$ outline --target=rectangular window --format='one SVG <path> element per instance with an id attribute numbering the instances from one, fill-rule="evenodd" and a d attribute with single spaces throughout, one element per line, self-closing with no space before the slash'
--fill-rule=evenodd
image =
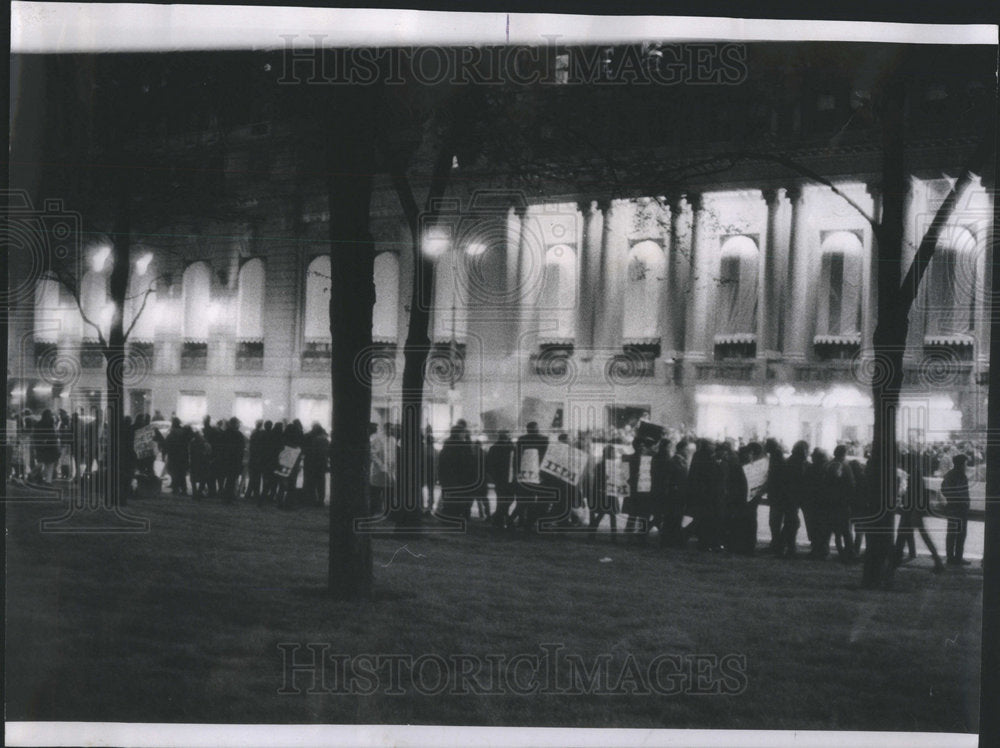
<path id="1" fill-rule="evenodd" d="M 205 371 L 207 368 L 207 360 L 208 354 L 207 347 L 207 343 L 189 342 L 184 342 L 181 357 L 181 371 Z"/>
<path id="2" fill-rule="evenodd" d="M 313 423 L 317 422 L 327 430 L 331 429 L 331 406 L 330 399 L 321 395 L 299 395 L 296 407 L 296 416 L 303 425 L 304 429 L 308 431 Z"/>
<path id="3" fill-rule="evenodd" d="M 80 356 L 80 363 L 82 368 L 87 369 L 99 369 L 103 367 L 104 363 L 104 357 L 99 343 L 84 341 L 81 347 Z"/>
<path id="4" fill-rule="evenodd" d="M 238 418 L 243 425 L 248 426 L 253 426 L 258 420 L 262 420 L 264 416 L 264 412 L 263 399 L 261 393 L 245 393 L 237 392 L 236 395 L 233 408 L 233 415 Z"/>
<path id="5" fill-rule="evenodd" d="M 207 413 L 207 399 L 204 392 L 192 391 L 182 391 L 179 395 L 177 400 L 176 415 L 183 423 L 201 423 L 204 417 Z"/>
<path id="6" fill-rule="evenodd" d="M 236 354 L 236 370 L 263 370 L 264 346 L 263 342 L 240 342 L 238 346 Z"/>
<path id="7" fill-rule="evenodd" d="M 302 371 L 309 372 L 322 372 L 330 370 L 331 354 L 331 345 L 327 342 L 307 342 L 302 353 Z"/>

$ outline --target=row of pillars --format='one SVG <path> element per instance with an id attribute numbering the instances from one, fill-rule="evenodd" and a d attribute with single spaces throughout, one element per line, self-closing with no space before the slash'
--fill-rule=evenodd
<path id="1" fill-rule="evenodd" d="M 716 200 L 712 193 L 685 193 L 663 200 L 669 218 L 659 236 L 630 236 L 634 200 L 582 201 L 576 205 L 577 242 L 568 242 L 578 252 L 575 345 L 581 352 L 622 349 L 628 255 L 633 242 L 650 237 L 664 249 L 667 262 L 657 328 L 663 354 L 675 353 L 693 361 L 711 359 L 714 351 L 714 309 L 720 269 L 720 248 L 726 216 L 716 214 L 728 200 Z M 759 253 L 756 325 L 757 356 L 780 355 L 787 360 L 808 359 L 818 300 L 814 297 L 820 270 L 820 230 L 862 230 L 866 258 L 863 282 L 862 339 L 870 339 L 875 298 L 872 234 L 866 220 L 844 202 L 842 216 L 829 217 L 819 212 L 825 206 L 811 199 L 815 188 L 799 186 L 746 193 L 759 219 L 747 233 L 756 236 Z M 507 218 L 508 247 L 516 246 L 519 251 L 507 253 L 507 288 L 518 289 L 517 342 L 513 350 L 524 350 L 540 327 L 544 336 L 544 317 L 538 311 L 546 246 L 529 233 L 529 224 L 541 214 L 541 205 L 509 210 Z M 878 197 L 860 185 L 851 185 L 850 197 L 870 216 L 878 209 Z M 915 211 L 912 194 L 907 204 Z"/>

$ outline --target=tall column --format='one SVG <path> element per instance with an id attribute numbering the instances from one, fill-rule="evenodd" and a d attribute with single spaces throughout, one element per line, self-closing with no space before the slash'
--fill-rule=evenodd
<path id="1" fill-rule="evenodd" d="M 923 182 L 917 178 L 911 176 L 908 181 L 907 191 L 904 204 L 904 219 L 900 274 L 901 283 L 904 282 L 916 255 L 921 240 L 932 217 L 927 214 L 927 189 Z M 926 295 L 920 294 L 919 291 L 909 311 L 909 325 L 907 333 L 905 357 L 909 360 L 921 354 L 926 324 Z"/>
<path id="2" fill-rule="evenodd" d="M 508 209 L 507 216 L 506 249 L 506 292 L 509 326 L 509 338 L 508 353 L 517 354 L 518 338 L 520 330 L 519 320 L 523 303 L 522 290 L 519 284 L 519 270 L 523 209 L 519 206 L 512 206 Z"/>
<path id="3" fill-rule="evenodd" d="M 865 232 L 869 239 L 864 249 L 866 253 L 863 266 L 861 335 L 861 350 L 869 350 L 872 344 L 878 305 L 878 263 L 879 249 L 874 232 Z M 872 204 L 871 216 L 877 223 L 881 221 L 882 198 L 880 185 L 869 184 L 866 189 L 871 198 Z"/>
<path id="4" fill-rule="evenodd" d="M 544 241 L 536 215 L 536 207 L 528 206 L 521 218 L 517 273 L 517 285 L 519 302 L 517 345 L 521 353 L 527 354 L 531 353 L 537 336 L 538 310 L 538 296 L 544 277 Z"/>
<path id="5" fill-rule="evenodd" d="M 811 258 L 812 244 L 804 191 L 801 185 L 796 185 L 787 191 L 792 207 L 790 244 L 791 252 L 789 275 L 789 302 L 788 306 L 785 345 L 785 357 L 791 360 L 807 361 L 810 348 L 808 321 L 808 305 L 815 302 L 809 299 L 808 293 L 811 268 Z"/>
<path id="6" fill-rule="evenodd" d="M 763 254 L 765 259 L 764 285 L 762 295 L 764 306 L 760 311 L 758 342 L 758 354 L 774 354 L 783 349 L 783 337 L 785 321 L 788 270 L 790 246 L 790 231 L 784 189 L 772 188 L 764 191 L 763 195 L 767 206 L 767 232 Z"/>
<path id="7" fill-rule="evenodd" d="M 692 208 L 691 233 L 691 257 L 690 294 L 685 327 L 685 357 L 690 360 L 703 360 L 712 356 L 711 332 L 708 328 L 708 306 L 710 287 L 713 281 L 712 260 L 716 253 L 711 252 L 708 241 L 708 218 L 704 203 L 704 196 L 699 193 L 687 196 Z"/>
<path id="8" fill-rule="evenodd" d="M 665 330 L 664 349 L 678 352 L 683 351 L 685 347 L 685 329 L 692 271 L 692 219 L 690 207 L 683 194 L 676 194 L 669 197 L 670 213 L 670 224 L 667 303 L 670 310 L 670 324 Z"/>
<path id="9" fill-rule="evenodd" d="M 588 200 L 581 203 L 579 207 L 582 217 L 582 231 L 579 249 L 581 268 L 578 285 L 580 290 L 579 301 L 578 332 L 577 339 L 581 348 L 592 351 L 597 337 L 598 309 L 602 302 L 600 283 L 603 259 L 602 254 L 602 245 L 604 218 L 603 213 L 597 202 Z"/>
<path id="10" fill-rule="evenodd" d="M 628 247 L 628 228 L 632 215 L 632 203 L 628 200 L 614 200 L 604 209 L 604 221 L 602 229 L 601 298 L 599 306 L 597 328 L 601 332 L 595 336 L 595 348 L 609 351 L 621 348 Z"/>

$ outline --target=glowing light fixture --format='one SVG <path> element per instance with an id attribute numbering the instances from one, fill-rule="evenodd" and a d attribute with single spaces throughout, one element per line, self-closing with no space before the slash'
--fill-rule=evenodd
<path id="1" fill-rule="evenodd" d="M 146 274 L 150 263 L 153 257 L 152 253 L 148 252 L 139 257 L 136 261 L 135 265 L 138 276 L 142 276 Z"/>
<path id="2" fill-rule="evenodd" d="M 101 272 L 105 267 L 106 263 L 111 251 L 110 247 L 106 245 L 100 245 L 95 251 L 91 258 L 91 263 L 92 269 L 96 272 Z"/>

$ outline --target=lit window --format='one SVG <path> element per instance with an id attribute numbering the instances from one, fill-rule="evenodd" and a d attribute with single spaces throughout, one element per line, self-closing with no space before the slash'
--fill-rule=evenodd
<path id="1" fill-rule="evenodd" d="M 626 343 L 645 343 L 652 342 L 659 337 L 658 325 L 661 295 L 666 269 L 666 261 L 664 253 L 660 246 L 652 241 L 643 241 L 633 247 L 629 253 L 628 260 L 623 325 L 623 336 Z"/>
<path id="2" fill-rule="evenodd" d="M 160 313 L 157 301 L 157 294 L 155 290 L 149 290 L 154 283 L 154 273 L 149 273 L 149 267 L 152 260 L 152 253 L 147 253 L 136 262 L 136 272 L 131 275 L 125 307 L 124 327 L 127 331 L 131 325 L 130 341 L 153 342 Z M 138 272 L 141 264 L 142 272 Z M 146 299 L 146 291 L 150 291 Z"/>
<path id="3" fill-rule="evenodd" d="M 187 267 L 183 275 L 182 283 L 184 303 L 184 314 L 183 335 L 186 340 L 192 342 L 207 342 L 209 330 L 209 316 L 206 312 L 210 304 L 210 273 L 208 265 L 204 262 L 196 262 Z"/>
<path id="4" fill-rule="evenodd" d="M 732 236 L 722 244 L 721 254 L 716 333 L 726 339 L 716 342 L 748 342 L 754 339 L 757 324 L 759 251 L 754 240 L 746 236 Z"/>
<path id="5" fill-rule="evenodd" d="M 575 339 L 576 319 L 576 304 L 577 264 L 575 251 L 570 246 L 564 244 L 551 247 L 546 251 L 543 286 L 539 304 L 540 315 L 539 320 L 540 334 L 543 339 L 559 342 L 571 342 Z"/>
<path id="6" fill-rule="evenodd" d="M 236 393 L 233 409 L 233 415 L 238 418 L 243 425 L 252 427 L 259 420 L 263 420 L 263 400 L 260 393 Z"/>
<path id="7" fill-rule="evenodd" d="M 437 259 L 435 266 L 433 316 L 433 338 L 435 342 L 464 341 L 467 329 L 467 315 L 462 293 L 459 292 L 458 283 L 459 276 L 456 270 L 456 266 L 460 259 L 460 253 L 453 248 L 450 248 Z"/>
<path id="8" fill-rule="evenodd" d="M 237 336 L 238 341 L 260 341 L 263 337 L 263 314 L 265 283 L 265 270 L 263 261 L 259 259 L 250 259 L 240 269 L 238 279 Z"/>
<path id="9" fill-rule="evenodd" d="M 83 275 L 80 292 L 81 306 L 86 317 L 101 328 L 101 332 L 107 337 L 110 327 L 110 317 L 107 313 L 109 302 L 107 288 L 107 275 L 93 271 L 89 271 Z M 92 325 L 83 323 L 83 338 L 96 340 L 98 336 Z"/>
<path id="10" fill-rule="evenodd" d="M 318 423 L 325 429 L 329 431 L 331 427 L 331 403 L 328 397 L 320 395 L 300 395 L 297 400 L 296 417 L 303 425 L 304 429 L 308 431 L 313 423 Z"/>
<path id="11" fill-rule="evenodd" d="M 923 285 L 924 307 L 927 311 L 925 333 L 931 342 L 951 342 L 955 338 L 968 337 L 974 331 L 977 284 L 984 273 L 978 266 L 981 258 L 977 252 L 977 242 L 972 233 L 965 228 L 950 226 L 942 231 L 934 254 L 927 269 L 927 276 Z"/>
<path id="12" fill-rule="evenodd" d="M 204 392 L 181 392 L 178 397 L 176 410 L 176 414 L 183 424 L 200 424 L 207 413 L 207 399 Z"/>
<path id="13" fill-rule="evenodd" d="M 51 278 L 43 278 L 37 284 L 35 290 L 34 335 L 35 342 L 56 343 L 60 329 L 59 296 L 59 283 Z"/>
<path id="14" fill-rule="evenodd" d="M 376 296 L 376 300 L 373 311 L 373 318 L 372 337 L 375 342 L 388 343 L 395 343 L 397 339 L 398 315 L 398 292 L 399 274 L 398 259 L 394 252 L 382 252 L 376 256 L 374 263 L 374 276 Z"/>
<path id="15" fill-rule="evenodd" d="M 304 337 L 307 342 L 330 341 L 330 325 L 329 308 L 331 297 L 331 269 L 329 256 L 321 255 L 312 260 L 307 269 L 305 285 L 305 304 Z"/>
<path id="16" fill-rule="evenodd" d="M 863 247 L 858 237 L 853 232 L 839 231 L 830 234 L 823 239 L 821 250 L 821 267 L 818 297 L 816 337 L 821 342 L 850 342 L 860 334 L 861 297 L 863 268 Z"/>

